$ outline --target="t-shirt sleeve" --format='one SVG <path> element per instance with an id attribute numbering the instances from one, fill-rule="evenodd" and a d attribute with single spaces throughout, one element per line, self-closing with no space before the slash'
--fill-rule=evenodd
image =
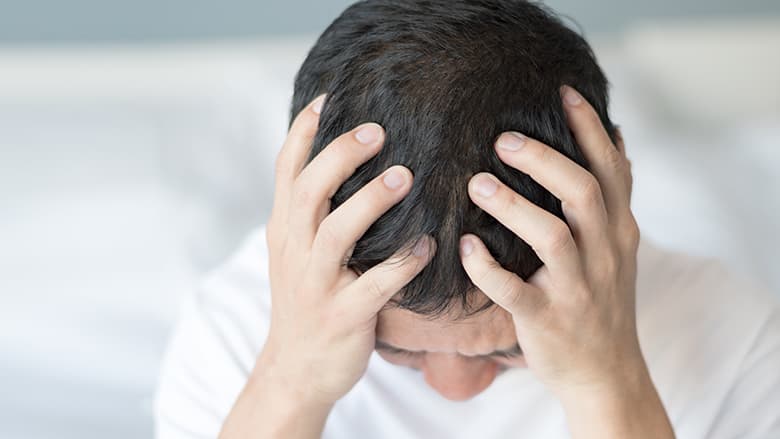
<path id="1" fill-rule="evenodd" d="M 763 325 L 752 345 L 726 398 L 707 438 L 716 439 L 771 439 L 780 438 L 780 309 L 775 308 Z M 728 355 L 727 351 L 722 355 Z"/>
<path id="2" fill-rule="evenodd" d="M 229 260 L 207 276 L 196 291 L 185 300 L 164 357 L 154 402 L 155 434 L 158 439 L 216 438 L 223 423 L 245 383 L 267 334 L 270 317 L 270 292 L 264 226 L 251 235 Z"/>

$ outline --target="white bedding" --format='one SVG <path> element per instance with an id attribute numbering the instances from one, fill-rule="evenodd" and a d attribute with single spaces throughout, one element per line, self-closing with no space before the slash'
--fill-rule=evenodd
<path id="1" fill-rule="evenodd" d="M 0 204 L 0 389 L 0 437 L 116 438 L 148 436 L 151 432 L 150 399 L 159 359 L 180 296 L 194 288 L 195 275 L 219 262 L 250 227 L 262 221 L 270 208 L 273 160 L 284 136 L 293 75 L 312 40 L 309 36 L 297 40 L 161 47 L 72 48 L 35 50 L 0 49 Z M 644 233 L 666 244 L 727 259 L 780 292 L 780 272 L 776 263 L 780 214 L 780 109 L 734 117 L 704 125 L 698 118 L 665 120 L 664 102 L 652 101 L 662 83 L 653 83 L 632 58 L 648 32 L 600 45 L 597 50 L 613 84 L 612 118 L 623 127 L 635 173 L 634 208 Z M 757 94 L 763 85 L 753 84 Z"/>

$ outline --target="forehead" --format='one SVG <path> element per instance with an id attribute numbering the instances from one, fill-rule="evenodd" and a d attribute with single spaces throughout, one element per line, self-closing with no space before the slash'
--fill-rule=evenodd
<path id="1" fill-rule="evenodd" d="M 376 333 L 378 340 L 405 350 L 450 353 L 459 353 L 465 355 L 480 355 L 499 349 L 511 348 L 517 341 L 511 315 L 500 307 L 495 306 L 467 318 L 456 318 L 450 313 L 433 319 L 401 308 L 389 307 L 379 312 Z"/>

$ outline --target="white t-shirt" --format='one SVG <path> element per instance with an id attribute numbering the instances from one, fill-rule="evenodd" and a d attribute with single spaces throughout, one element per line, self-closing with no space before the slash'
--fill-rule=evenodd
<path id="1" fill-rule="evenodd" d="M 721 263 L 665 250 L 642 237 L 638 258 L 637 302 L 639 339 L 651 374 L 679 439 L 761 439 L 780 438 L 780 307 L 777 298 L 744 277 L 730 272 Z M 270 294 L 265 227 L 260 226 L 226 263 L 211 273 L 185 305 L 166 354 L 155 401 L 156 432 L 159 439 L 215 438 L 250 373 L 268 332 L 270 315 Z M 512 369 L 498 376 L 486 390 L 466 402 L 449 402 L 428 386 L 419 371 L 392 365 L 373 352 L 365 376 L 333 407 L 322 437 L 326 439 L 478 438 L 487 439 L 570 437 L 560 405 L 528 369 Z"/>

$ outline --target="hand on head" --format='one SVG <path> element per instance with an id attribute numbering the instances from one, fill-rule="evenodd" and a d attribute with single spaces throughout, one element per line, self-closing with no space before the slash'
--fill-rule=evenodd
<path id="1" fill-rule="evenodd" d="M 304 167 L 317 127 L 324 96 L 320 96 L 296 117 L 277 159 L 274 204 L 267 226 L 272 297 L 272 317 L 269 335 L 254 373 L 292 384 L 303 397 L 331 404 L 344 395 L 362 377 L 375 344 L 376 315 L 389 299 L 423 268 L 435 251 L 435 241 L 424 236 L 404 247 L 393 257 L 358 276 L 344 265 L 358 240 L 372 223 L 407 194 L 412 185 L 413 174 L 404 166 L 393 166 L 370 182 L 337 208 L 330 213 L 330 197 L 358 166 L 371 158 L 383 147 L 384 133 L 381 126 L 371 123 L 363 124 L 337 138 Z"/>
<path id="2" fill-rule="evenodd" d="M 635 315 L 636 258 L 639 239 L 639 230 L 630 208 L 632 177 L 622 141 L 613 144 L 592 107 L 576 90 L 564 86 L 561 91 L 568 124 L 591 168 L 591 173 L 548 145 L 517 133 L 505 133 L 496 141 L 496 152 L 504 163 L 527 174 L 561 200 L 566 222 L 530 202 L 487 173 L 476 174 L 469 183 L 469 194 L 475 203 L 528 243 L 545 264 L 526 281 L 498 265 L 478 236 L 466 235 L 461 240 L 462 261 L 465 269 L 478 288 L 513 315 L 519 344 L 523 348 L 528 365 L 543 381 L 562 397 L 573 389 L 591 386 L 603 388 L 627 378 L 622 373 L 644 365 L 638 342 Z"/>

